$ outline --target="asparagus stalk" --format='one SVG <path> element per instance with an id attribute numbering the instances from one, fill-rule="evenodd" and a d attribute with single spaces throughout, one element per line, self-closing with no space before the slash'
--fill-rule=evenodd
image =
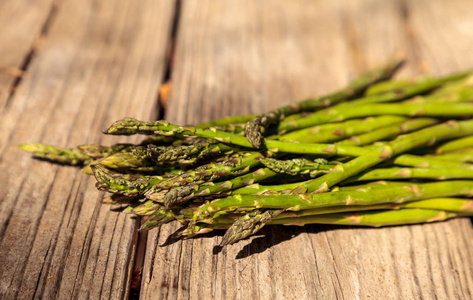
<path id="1" fill-rule="evenodd" d="M 83 145 L 79 146 L 75 149 L 67 149 L 45 144 L 33 143 L 27 143 L 19 146 L 22 150 L 33 153 L 35 156 L 49 160 L 54 162 L 72 165 L 85 165 L 119 152 L 130 152 L 138 146 L 131 144 L 116 144 L 111 146 L 95 145 L 97 144 Z M 161 137 L 158 136 L 142 142 L 143 145 L 151 144 L 161 141 Z"/>
<path id="2" fill-rule="evenodd" d="M 158 227 L 169 222 L 173 221 L 175 218 L 172 212 L 173 211 L 168 210 L 163 207 L 160 207 L 160 208 L 154 211 L 146 220 L 142 225 L 139 230 L 150 230 L 150 229 Z"/>
<path id="3" fill-rule="evenodd" d="M 436 198 L 404 203 L 385 203 L 373 205 L 357 206 L 338 206 L 304 210 L 298 211 L 285 211 L 273 216 L 268 214 L 272 211 L 267 211 L 256 210 L 252 215 L 261 216 L 266 216 L 253 221 L 251 214 L 247 214 L 243 217 L 239 216 L 227 215 L 217 217 L 217 218 L 197 223 L 192 223 L 181 235 L 187 237 L 195 236 L 196 234 L 207 233 L 211 231 L 215 228 L 222 229 L 228 228 L 222 243 L 224 245 L 233 243 L 252 234 L 256 233 L 260 228 L 266 224 L 272 225 L 277 224 L 282 225 L 301 225 L 322 223 L 320 220 L 328 220 L 336 216 L 351 216 L 355 215 L 360 216 L 368 215 L 373 216 L 374 213 L 383 212 L 379 217 L 380 222 L 376 222 L 376 227 L 396 225 L 412 224 L 407 220 L 412 220 L 416 218 L 406 218 L 405 212 L 390 214 L 383 214 L 390 210 L 397 212 L 407 209 L 427 210 L 436 211 L 440 213 L 444 212 L 451 216 L 466 216 L 473 215 L 473 201 L 460 198 Z M 398 223 L 393 224 L 387 220 L 383 221 L 383 217 L 388 217 L 389 221 L 395 216 Z M 359 225 L 374 226 L 375 222 L 367 222 L 362 224 L 352 224 Z M 425 223 L 430 221 L 419 219 L 417 223 Z M 322 224 L 338 224 L 336 223 L 324 223 Z M 355 221 L 361 221 L 358 217 Z M 300 224 L 300 220 L 305 223 Z"/>
<path id="4" fill-rule="evenodd" d="M 306 224 L 320 224 L 343 225 L 351 225 L 377 227 L 401 225 L 425 223 L 443 221 L 458 216 L 459 214 L 452 212 L 447 212 L 439 210 L 423 209 L 418 208 L 412 209 L 406 209 L 397 210 L 358 212 L 348 214 L 346 213 L 332 214 L 309 216 L 291 219 L 281 219 L 270 221 L 269 224 L 276 225 L 292 225 L 303 226 Z"/>
<path id="5" fill-rule="evenodd" d="M 360 134 L 389 125 L 399 124 L 407 119 L 405 117 L 397 116 L 388 116 L 372 117 L 359 120 L 360 119 L 350 120 L 342 123 L 332 130 L 324 130 L 322 126 L 318 126 L 295 131 L 281 136 L 278 140 L 285 141 L 292 141 L 316 143 L 326 143 L 338 141 L 354 135 Z"/>
<path id="6" fill-rule="evenodd" d="M 196 178 L 180 184 L 176 184 L 176 178 L 170 178 L 166 179 L 161 176 L 145 176 L 131 180 L 129 176 L 121 176 L 122 174 L 116 172 L 115 177 L 104 176 L 108 173 L 103 174 L 104 168 L 99 166 L 95 171 L 97 179 L 102 185 L 100 188 L 108 191 L 133 195 L 136 194 L 142 194 L 148 191 L 147 197 L 151 199 L 163 201 L 169 206 L 179 203 L 188 201 L 195 197 L 201 197 L 224 192 L 246 185 L 251 185 L 237 191 L 240 193 L 259 193 L 271 191 L 279 191 L 293 189 L 299 185 L 295 184 L 267 187 L 260 187 L 256 185 L 250 186 L 261 180 L 274 176 L 274 172 L 266 169 L 261 169 L 249 174 L 241 176 L 231 180 L 217 183 L 208 182 L 204 184 L 181 185 L 201 181 L 202 177 Z M 276 172 L 284 172 L 295 175 L 297 174 L 304 175 L 313 171 L 315 177 L 316 173 L 329 171 L 337 164 L 328 164 L 324 163 L 320 164 L 324 160 L 319 160 L 319 163 L 314 163 L 309 170 L 304 169 L 304 165 L 308 165 L 307 161 L 298 159 L 287 161 L 281 161 L 270 158 L 263 158 L 259 160 Z M 459 164 L 455 162 L 448 162 L 410 155 L 403 155 L 396 158 L 395 163 L 423 167 L 451 167 L 472 168 L 467 164 Z M 163 193 L 159 191 L 170 187 L 159 188 L 155 187 L 152 191 L 150 188 L 165 180 L 175 183 L 177 187 Z M 186 174 L 182 176 L 190 179 Z M 207 166 L 199 169 L 204 169 L 211 166 Z M 226 167 L 225 163 L 220 164 Z M 189 171 L 192 175 L 194 171 Z M 460 177 L 450 177 L 453 178 L 462 178 Z"/>
<path id="7" fill-rule="evenodd" d="M 426 80 L 412 85 L 397 89 L 394 89 L 387 93 L 365 97 L 348 103 L 341 103 L 333 108 L 344 110 L 350 110 L 355 105 L 364 104 L 368 104 L 399 101 L 400 100 L 423 93 L 447 83 L 457 81 L 472 75 L 470 70 L 469 72 L 463 72 L 439 78 L 432 78 L 432 80 Z M 439 98 L 446 98 L 443 100 L 448 100 L 451 98 L 451 94 L 440 94 L 435 96 L 436 102 L 444 102 Z M 283 123 L 291 125 L 301 119 L 306 119 L 301 117 L 296 118 L 288 118 L 283 121 Z M 284 128 L 284 124 L 279 125 L 279 133 L 284 133 L 290 131 Z M 459 95 L 464 100 L 469 100 L 470 94 L 466 93 Z M 328 107 L 327 109 L 320 111 L 318 114 L 331 113 L 332 109 Z M 305 125 L 307 126 L 294 127 L 292 130 L 305 128 L 313 125 Z M 315 121 L 314 125 L 321 124 Z M 430 97 L 429 100 L 433 100 Z"/>
<path id="8" fill-rule="evenodd" d="M 334 185 L 375 165 L 392 157 L 418 147 L 430 144 L 435 141 L 439 141 L 454 137 L 464 136 L 473 134 L 473 119 L 466 121 L 450 121 L 401 136 L 383 146 L 381 146 L 344 164 L 337 166 L 332 172 L 315 179 L 301 186 L 309 192 L 324 192 Z"/>
<path id="9" fill-rule="evenodd" d="M 471 169 L 432 168 L 394 168 L 377 168 L 373 170 L 369 170 L 358 175 L 351 177 L 349 181 L 365 181 L 380 180 L 403 179 L 428 179 L 437 180 L 460 179 L 473 179 L 473 170 Z"/>
<path id="10" fill-rule="evenodd" d="M 244 174 L 248 172 L 250 168 L 255 167 L 261 163 L 256 159 L 262 155 L 258 152 L 247 152 L 237 156 L 235 156 L 230 160 L 219 163 L 212 163 L 198 167 L 194 170 L 190 170 L 188 171 L 163 181 L 155 185 L 146 193 L 146 197 L 152 200 L 163 201 L 163 193 L 159 193 L 163 190 L 167 190 L 174 187 L 183 186 L 192 183 L 201 183 L 204 181 L 212 181 L 219 178 L 223 178 L 231 175 L 236 176 Z"/>
<path id="11" fill-rule="evenodd" d="M 252 145 L 247 141 L 245 137 L 220 131 L 213 127 L 202 128 L 189 126 L 181 126 L 173 125 L 165 121 L 159 121 L 145 122 L 137 120 L 133 118 L 127 118 L 115 122 L 103 133 L 114 135 L 132 135 L 137 134 L 154 135 L 175 136 L 179 137 L 188 136 L 193 136 L 212 139 L 225 143 L 237 145 L 252 148 Z"/>
<path id="12" fill-rule="evenodd" d="M 418 168 L 442 168 L 463 169 L 473 169 L 473 165 L 472 164 L 455 161 L 449 161 L 436 156 L 420 156 L 405 154 L 397 157 L 392 160 L 392 164 L 403 166 L 410 166 Z"/>
<path id="13" fill-rule="evenodd" d="M 229 227 L 224 236 L 220 245 L 223 246 L 227 245 L 232 244 L 239 240 L 247 237 L 255 233 L 260 230 L 263 226 L 276 216 L 283 212 L 283 210 L 255 210 L 250 212 L 236 221 Z"/>
<path id="14" fill-rule="evenodd" d="M 184 127 L 173 125 L 163 121 L 149 122 L 145 122 L 130 118 L 115 122 L 106 132 L 109 134 L 120 134 L 124 135 L 141 134 L 151 134 L 190 135 L 213 139 L 227 144 L 231 144 L 244 147 L 252 148 L 252 146 L 245 137 L 219 131 L 214 128 L 201 129 L 193 127 Z M 359 155 L 365 151 L 358 147 L 349 146 L 335 147 L 331 144 L 296 143 L 270 140 L 266 143 L 269 150 L 273 152 L 283 152 L 307 154 L 334 154 L 338 153 L 342 155 Z"/>
<path id="15" fill-rule="evenodd" d="M 411 116 L 423 116 L 447 118 L 452 118 L 473 115 L 473 103 L 441 103 L 407 103 L 385 104 L 370 104 L 358 105 L 349 109 L 341 107 L 337 108 L 335 107 L 327 111 L 316 113 L 308 117 L 279 123 L 278 132 L 282 133 L 330 122 L 338 122 L 349 119 L 388 114 L 392 115 Z"/>
<path id="16" fill-rule="evenodd" d="M 234 190 L 232 195 L 246 195 L 253 194 L 251 195 L 278 194 L 288 194 L 299 186 L 305 182 L 297 182 L 295 183 L 284 184 L 272 185 L 263 185 L 256 183 L 240 188 Z"/>
<path id="17" fill-rule="evenodd" d="M 106 132 L 110 134 L 153 134 L 156 132 L 174 134 L 179 131 L 182 134 L 195 135 L 207 138 L 212 138 L 230 144 L 246 147 L 251 147 L 247 140 L 243 137 L 223 132 L 210 128 L 206 129 L 202 129 L 190 127 L 183 127 L 172 125 L 166 122 L 159 121 L 155 122 L 144 122 L 128 118 L 114 123 Z M 272 140 L 267 140 L 267 147 L 273 152 L 281 152 L 305 154 L 339 155 L 360 156 L 368 151 L 362 148 L 348 145 L 336 144 L 296 143 Z M 142 166 L 141 158 L 134 157 L 129 154 L 117 154 L 116 157 L 119 162 L 120 167 L 137 166 Z M 105 162 L 101 161 L 102 164 L 108 164 L 107 159 L 111 162 L 106 166 L 112 168 L 116 167 L 115 156 L 110 157 L 107 157 Z M 121 160 L 126 160 L 124 156 L 130 157 L 131 163 L 122 163 Z"/>
<path id="18" fill-rule="evenodd" d="M 469 77 L 472 73 L 472 71 L 466 71 L 464 72 L 460 72 L 444 76 L 420 81 L 411 85 L 407 85 L 402 88 L 398 88 L 382 94 L 365 97 L 351 102 L 352 103 L 346 103 L 347 105 L 358 104 L 377 103 L 386 102 L 393 102 L 405 99 L 414 96 L 418 95 L 423 94 L 436 88 L 441 87 L 446 84 L 454 83 Z M 339 105 L 346 105 L 343 103 Z"/>
<path id="19" fill-rule="evenodd" d="M 437 160 L 431 160 L 438 163 L 435 166 L 444 168 L 402 168 L 398 167 L 388 168 L 377 168 L 373 170 L 368 170 L 356 176 L 351 179 L 357 181 L 362 180 L 383 180 L 409 178 L 419 178 L 440 180 L 464 178 L 473 178 L 473 165 L 460 164 L 460 163 L 444 161 L 443 164 Z M 279 160 L 272 158 L 263 158 L 259 160 L 268 168 L 276 172 L 294 175 L 304 175 L 308 174 L 311 177 L 315 177 L 321 174 L 330 172 L 339 164 L 329 163 L 325 160 L 312 161 L 305 159 Z M 424 166 L 430 160 L 413 156 L 422 159 Z M 460 166 L 464 168 L 450 168 L 454 166 Z M 397 161 L 402 161 L 402 157 Z"/>
<path id="20" fill-rule="evenodd" d="M 390 164 L 412 167 L 416 168 L 445 169 L 447 168 L 456 170 L 473 169 L 473 165 L 456 161 L 449 161 L 437 156 L 419 156 L 407 154 L 403 154 L 392 159 Z M 264 186 L 257 184 L 253 184 L 236 190 L 235 194 L 256 194 L 279 193 L 286 194 L 293 190 L 297 192 L 306 192 L 307 190 L 306 186 L 312 182 L 310 181 L 306 181 L 304 182 L 278 185 Z M 278 161 L 274 159 L 260 159 L 263 162 Z M 367 149 L 365 153 L 370 152 Z M 278 169 L 275 164 L 275 169 Z"/>
<path id="21" fill-rule="evenodd" d="M 148 158 L 159 163 L 168 162 L 192 163 L 200 159 L 221 154 L 223 155 L 227 155 L 238 152 L 239 148 L 232 147 L 226 144 L 215 142 L 212 143 L 208 142 L 201 142 L 191 145 L 184 145 L 172 147 L 158 147 L 150 145 L 144 150 Z"/>
<path id="22" fill-rule="evenodd" d="M 368 87 L 364 94 L 365 97 L 370 96 L 387 93 L 398 90 L 402 90 L 405 87 L 420 83 L 424 81 L 430 81 L 434 78 L 431 76 L 424 76 L 419 78 L 407 79 L 394 79 L 382 81 L 374 84 Z"/>
<path id="23" fill-rule="evenodd" d="M 113 172 L 100 165 L 91 166 L 94 175 L 97 181 L 97 188 L 104 191 L 130 196 L 142 195 L 154 185 L 164 181 L 167 177 L 159 176 L 149 176 L 134 174 L 135 175 L 130 175 Z"/>
<path id="24" fill-rule="evenodd" d="M 305 182 L 298 182 L 296 183 L 285 184 L 279 185 L 266 185 L 254 184 L 241 188 L 239 188 L 233 191 L 232 195 L 238 195 L 236 194 L 245 195 L 287 195 L 304 183 Z M 403 181 L 382 181 L 378 181 L 367 183 L 362 184 L 364 185 L 346 186 L 336 186 L 331 189 L 330 192 L 339 191 L 366 190 L 367 191 L 376 188 L 384 188 L 398 186 L 405 186 L 407 182 Z"/>
<path id="25" fill-rule="evenodd" d="M 307 159 L 303 159 L 299 158 L 288 160 L 280 160 L 272 158 L 261 158 L 260 160 L 265 166 L 273 171 L 278 173 L 282 173 L 292 175 L 307 175 L 307 174 L 311 177 L 315 177 L 323 173 L 327 173 L 333 169 L 337 164 L 333 163 L 329 164 L 327 160 L 323 159 L 317 159 L 313 161 Z"/>
<path id="26" fill-rule="evenodd" d="M 86 155 L 94 159 L 100 159 L 115 153 L 126 151 L 130 150 L 137 146 L 130 144 L 117 144 L 110 146 L 105 146 L 93 144 L 89 145 L 82 145 L 77 148 Z"/>
<path id="27" fill-rule="evenodd" d="M 436 153 L 437 153 L 441 154 L 458 150 L 471 147 L 473 146 L 473 136 L 467 136 L 469 137 L 465 137 L 448 142 L 444 144 L 437 148 Z"/>
<path id="28" fill-rule="evenodd" d="M 441 178 L 442 174 L 442 170 L 449 169 L 453 170 L 448 172 L 450 178 L 462 178 L 460 175 L 464 169 L 469 176 L 469 169 L 473 169 L 473 165 L 465 163 L 461 163 L 456 161 L 448 161 L 436 156 L 418 156 L 407 154 L 398 156 L 392 160 L 392 164 L 407 166 L 412 167 L 417 170 L 420 168 L 427 168 L 427 170 L 438 169 L 441 171 L 433 171 L 439 176 L 431 175 L 431 177 Z M 267 193 L 287 194 L 293 190 L 304 192 L 308 191 L 305 186 L 312 182 L 310 181 L 305 181 L 305 182 L 277 185 L 266 185 L 252 184 L 242 188 L 237 189 L 233 192 L 236 194 L 269 194 Z M 399 172 L 393 171 L 392 178 L 402 178 L 403 172 Z M 274 159 L 259 159 L 263 162 L 272 161 L 278 161 Z M 451 174 L 457 170 L 459 170 L 459 174 Z M 416 171 L 417 174 L 426 171 Z M 376 178 L 372 178 L 372 180 L 376 180 Z M 405 184 L 404 182 L 399 184 Z"/>
<path id="29" fill-rule="evenodd" d="M 379 227 L 427 223 L 443 221 L 454 217 L 471 216 L 473 213 L 460 213 L 437 210 L 417 208 L 408 208 L 396 210 L 380 210 L 355 212 L 351 213 L 338 213 L 318 215 L 312 215 L 300 217 L 269 220 L 266 224 L 271 225 L 303 226 L 309 224 L 348 225 L 374 227 Z M 182 237 L 192 237 L 199 234 L 204 234 L 210 232 L 215 229 L 232 229 L 229 222 L 232 219 L 225 219 L 223 223 L 208 224 L 204 223 L 192 224 L 187 229 L 180 233 Z M 229 231 L 227 236 L 221 245 L 231 244 L 258 231 L 261 228 L 256 226 L 257 231 L 247 234 L 248 230 L 240 232 L 236 230 Z"/>
<path id="30" fill-rule="evenodd" d="M 461 213 L 473 213 L 473 201 L 469 199 L 459 198 L 434 198 L 428 199 L 404 203 L 383 203 L 379 204 L 358 206 L 354 205 L 336 206 L 296 211 L 286 211 L 275 217 L 272 219 L 284 219 L 298 217 L 347 212 L 367 211 L 374 210 L 395 210 L 403 208 L 414 208 L 438 210 Z"/>
<path id="31" fill-rule="evenodd" d="M 426 157 L 442 160 L 452 161 L 465 162 L 469 163 L 473 162 L 473 149 L 471 148 L 467 148 L 460 151 L 454 151 L 446 154 L 430 155 L 426 155 Z"/>
<path id="32" fill-rule="evenodd" d="M 448 117 L 461 117 L 469 114 L 473 114 L 473 104 L 465 103 L 443 104 L 445 103 L 421 104 L 407 104 L 382 104 L 360 105 L 355 108 L 342 111 L 332 110 L 330 114 L 315 114 L 311 117 L 304 118 L 290 124 L 284 122 L 280 124 L 280 131 L 284 131 L 311 126 L 327 122 L 338 121 L 347 118 L 351 118 L 385 114 L 416 115 Z M 109 134 L 122 134 L 127 135 L 140 133 L 141 134 L 188 135 L 215 139 L 222 142 L 247 147 L 252 147 L 244 137 L 219 131 L 214 128 L 203 129 L 192 127 L 185 127 L 173 125 L 163 121 L 149 122 L 143 122 L 133 119 L 125 119 L 116 122 L 105 132 Z M 302 148 L 300 144 L 298 147 L 283 142 L 269 140 L 266 142 L 268 149 L 276 149 L 281 152 L 292 151 L 296 148 Z"/>
<path id="33" fill-rule="evenodd" d="M 473 87 L 472 86 L 453 92 L 448 90 L 440 92 L 433 94 L 428 97 L 415 97 L 411 100 L 407 100 L 406 103 L 449 103 L 470 102 L 473 98 Z"/>
<path id="34" fill-rule="evenodd" d="M 141 216 L 148 216 L 154 214 L 155 211 L 160 209 L 161 205 L 152 201 L 147 200 L 149 201 L 140 201 L 134 204 L 135 205 L 130 205 L 123 211 L 124 213 L 133 214 Z"/>
<path id="35" fill-rule="evenodd" d="M 21 149 L 34 154 L 35 156 L 49 160 L 55 162 L 72 165 L 82 165 L 88 163 L 94 159 L 77 149 L 67 149 L 44 144 L 32 143 L 21 144 L 20 147 Z"/>
<path id="36" fill-rule="evenodd" d="M 139 169 L 143 170 L 148 168 L 151 170 L 156 169 L 156 164 L 152 161 L 147 158 L 145 154 L 140 154 L 136 151 L 132 152 L 121 152 L 110 155 L 98 160 L 94 161 L 91 165 L 96 165 L 100 164 L 105 167 L 113 169 L 118 169 L 127 170 L 132 169 L 136 170 Z"/>
<path id="37" fill-rule="evenodd" d="M 207 182 L 203 184 L 191 184 L 184 186 L 174 187 L 165 193 L 164 198 L 164 206 L 169 207 L 187 202 L 194 198 L 221 194 L 221 193 L 252 184 L 259 181 L 270 178 L 276 175 L 275 172 L 267 168 L 260 168 L 254 172 L 233 178 L 233 179 L 215 183 L 211 182 Z M 156 199 L 157 195 L 149 193 L 147 197 L 151 199 Z"/>
<path id="38" fill-rule="evenodd" d="M 435 119 L 429 118 L 419 118 L 408 120 L 400 124 L 396 124 L 380 128 L 357 136 L 353 136 L 349 138 L 336 143 L 338 145 L 353 145 L 360 146 L 370 144 L 374 142 L 379 141 L 390 139 L 398 136 L 398 135 L 410 132 L 436 124 L 439 122 Z"/>
<path id="39" fill-rule="evenodd" d="M 419 184 L 407 183 L 403 186 L 398 186 L 374 189 L 369 191 L 360 190 L 310 194 L 288 195 L 236 195 L 231 197 L 219 199 L 203 204 L 195 210 L 193 220 L 204 220 L 210 218 L 215 218 L 227 213 L 241 210 L 264 209 L 281 209 L 299 211 L 297 210 L 312 209 L 331 206 L 354 205 L 370 205 L 384 203 L 400 203 L 433 198 L 463 196 L 470 195 L 473 191 L 473 186 L 470 181 L 460 180 L 456 181 L 446 181 L 430 183 L 423 183 Z"/>
<path id="40" fill-rule="evenodd" d="M 432 91 L 431 95 L 434 96 L 442 96 L 449 95 L 455 98 L 454 94 L 460 93 L 464 90 L 472 87 L 473 85 L 473 77 L 471 74 L 467 76 L 466 77 L 459 80 L 450 82 L 444 85 L 439 87 L 433 91 Z"/>

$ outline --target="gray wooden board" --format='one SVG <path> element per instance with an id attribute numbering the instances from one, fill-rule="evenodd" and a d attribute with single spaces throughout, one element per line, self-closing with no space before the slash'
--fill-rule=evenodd
<path id="1" fill-rule="evenodd" d="M 100 132 L 115 120 L 128 116 L 152 120 L 157 114 L 156 98 L 165 70 L 175 6 L 175 1 L 138 1 L 128 0 L 106 1 L 74 1 L 64 0 L 59 7 L 41 48 L 36 54 L 8 106 L 0 115 L 0 181 L 3 185 L 0 189 L 0 299 L 21 298 L 65 299 L 70 297 L 116 299 L 125 297 L 128 292 L 131 271 L 133 266 L 137 236 L 137 221 L 112 210 L 98 201 L 104 196 L 94 188 L 94 179 L 81 173 L 77 168 L 58 166 L 34 159 L 16 147 L 24 142 L 42 142 L 68 147 L 89 143 L 110 144 L 121 140 L 113 137 L 104 137 Z"/>
<path id="2" fill-rule="evenodd" d="M 166 118 L 176 123 L 196 123 L 228 115 L 263 111 L 310 96 L 322 94 L 342 86 L 357 74 L 382 62 L 390 55 L 400 50 L 406 53 L 409 63 L 400 76 L 414 75 L 427 68 L 436 75 L 473 67 L 470 53 L 473 46 L 471 13 L 473 9 L 472 1 L 375 1 L 186 1 L 182 3 L 172 77 L 173 87 Z M 161 248 L 168 235 L 178 228 L 175 223 L 149 233 L 144 268 L 141 294 L 144 299 L 226 299 L 420 299 L 448 299 L 471 298 L 473 267 L 471 256 L 473 231 L 469 218 L 434 224 L 375 229 L 363 229 L 322 226 L 264 228 L 261 232 L 264 236 L 242 241 L 213 253 L 221 238 L 220 234 L 182 241 Z"/>
<path id="3" fill-rule="evenodd" d="M 0 2 L 0 39 L 1 43 L 0 50 L 0 112 L 4 109 L 7 103 L 14 85 L 21 73 L 15 71 L 21 71 L 34 50 L 38 45 L 43 31 L 45 30 L 52 15 L 54 1 L 50 0 L 40 0 L 36 1 L 20 0 L 8 0 Z"/>

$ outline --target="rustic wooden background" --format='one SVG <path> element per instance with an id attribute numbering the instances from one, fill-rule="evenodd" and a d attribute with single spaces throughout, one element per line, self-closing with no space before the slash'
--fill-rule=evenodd
<path id="1" fill-rule="evenodd" d="M 243 241 L 218 251 L 219 235 L 178 242 L 162 247 L 168 234 L 178 227 L 171 225 L 145 233 L 137 233 L 138 221 L 100 204 L 103 194 L 94 188 L 94 180 L 72 167 L 60 167 L 34 159 L 16 148 L 23 142 L 42 142 L 67 147 L 88 143 L 111 143 L 119 140 L 101 135 L 101 131 L 114 120 L 127 116 L 149 120 L 163 116 L 176 123 L 194 123 L 228 115 L 262 112 L 289 102 L 324 93 L 342 86 L 359 73 L 379 64 L 396 51 L 406 52 L 409 62 L 400 76 L 407 76 L 425 72 L 440 74 L 473 67 L 473 1 L 392 0 L 298 1 L 126 0 L 103 1 L 93 0 L 0 0 L 0 299 L 57 298 L 119 299 L 124 298 L 163 299 L 254 299 L 465 299 L 473 297 L 473 228 L 469 218 L 434 224 L 378 229 L 363 229 L 320 226 L 263 228 L 259 237 Z M 173 80 L 171 96 L 164 110 L 158 95 L 159 87 L 169 79 Z"/>

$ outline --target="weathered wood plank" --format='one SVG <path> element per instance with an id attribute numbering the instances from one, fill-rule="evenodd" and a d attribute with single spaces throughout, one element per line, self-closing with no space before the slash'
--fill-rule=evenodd
<path id="1" fill-rule="evenodd" d="M 18 144 L 26 142 L 43 142 L 65 147 L 88 143 L 111 143 L 118 140 L 101 136 L 101 131 L 114 120 L 128 116 L 152 120 L 157 114 L 156 98 L 159 86 L 163 80 L 175 6 L 174 1 L 70 1 L 66 0 L 61 6 L 41 49 L 32 63 L 7 109 L 0 116 L 0 180 L 2 184 L 0 191 L 0 299 L 25 298 L 64 299 L 69 297 L 116 299 L 126 296 L 136 243 L 136 221 L 112 211 L 98 201 L 104 196 L 94 188 L 94 178 L 84 176 L 77 168 L 55 166 L 31 158 L 17 149 Z"/>
<path id="2" fill-rule="evenodd" d="M 41 0 L 32 2 L 27 0 L 8 0 L 0 2 L 0 39 L 1 43 L 0 52 L 0 112 L 4 109 L 10 96 L 14 84 L 21 72 L 28 57 L 34 50 L 35 44 L 42 33 L 46 29 L 48 21 L 54 11 L 53 0 Z"/>
<path id="3" fill-rule="evenodd" d="M 323 93 L 341 86 L 357 73 L 375 65 L 397 50 L 405 51 L 410 62 L 402 76 L 419 73 L 419 67 L 427 66 L 432 72 L 440 74 L 473 66 L 468 50 L 472 48 L 470 12 L 473 8 L 473 3 L 461 0 L 446 4 L 429 1 L 300 1 L 229 1 L 225 2 L 203 1 L 184 1 L 179 25 L 175 62 L 172 74 L 173 86 L 167 119 L 181 123 L 194 123 L 226 115 L 259 112 L 312 95 Z M 222 236 L 213 236 L 178 242 L 164 247 L 159 247 L 178 226 L 174 224 L 149 232 L 141 294 L 143 298 L 185 298 L 332 299 L 393 299 L 470 298 L 473 275 L 473 265 L 469 254 L 473 248 L 471 222 L 467 219 L 434 224 L 378 229 L 362 229 L 321 226 L 263 228 L 262 233 L 268 235 L 243 241 L 213 253 Z"/>
<path id="4" fill-rule="evenodd" d="M 328 2 L 292 1 L 266 1 L 264 5 L 254 1 L 230 1 L 224 2 L 198 1 L 184 1 L 179 26 L 174 67 L 172 75 L 173 87 L 166 118 L 179 123 L 194 123 L 225 115 L 261 112 L 289 102 L 329 91 L 346 83 L 357 71 L 350 62 L 344 29 L 339 19 L 340 9 L 336 4 Z M 247 241 L 225 248 L 216 256 L 212 250 L 222 237 L 204 238 L 181 242 L 164 247 L 148 247 L 143 274 L 142 296 L 147 300 L 157 295 L 162 298 L 203 298 L 209 294 L 216 298 L 258 298 L 267 299 L 285 295 L 300 299 L 317 295 L 316 289 L 318 285 L 312 281 L 316 276 L 315 255 L 308 245 L 308 237 L 299 229 L 268 228 L 264 232 L 274 234 L 266 239 L 256 239 L 250 247 L 244 247 Z M 149 234 L 148 245 L 162 244 L 169 233 L 176 229 L 172 225 Z M 287 256 L 288 250 L 293 251 L 295 255 Z M 266 250 L 271 243 L 278 244 Z M 293 234 L 299 235 L 290 240 Z"/>

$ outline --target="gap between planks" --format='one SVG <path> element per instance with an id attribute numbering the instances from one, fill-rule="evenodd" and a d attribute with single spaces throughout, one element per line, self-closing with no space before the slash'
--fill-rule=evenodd
<path id="1" fill-rule="evenodd" d="M 5 111 L 9 107 L 12 100 L 15 92 L 22 80 L 24 75 L 28 70 L 28 68 L 43 44 L 47 36 L 52 23 L 53 23 L 58 10 L 63 1 L 64 0 L 54 0 L 44 22 L 41 27 L 39 34 L 36 38 L 30 49 L 26 54 L 23 61 L 18 69 L 13 69 L 5 67 L 0 70 L 12 74 L 15 78 L 12 83 L 9 90 L 9 94 L 4 107 Z"/>
<path id="2" fill-rule="evenodd" d="M 148 232 L 139 230 L 137 239 L 136 250 L 134 261 L 132 268 L 132 276 L 128 283 L 129 285 L 129 299 L 139 299 L 142 284 L 142 273 L 144 265 L 148 238 Z M 174 12 L 172 19 L 172 26 L 170 36 L 168 40 L 170 42 L 167 46 L 167 55 L 164 70 L 164 75 L 160 85 L 161 86 L 171 83 L 173 62 L 177 41 L 177 34 L 179 26 L 179 19 L 181 12 L 181 0 L 176 0 Z M 156 119 L 159 120 L 164 119 L 166 114 L 166 102 L 162 95 L 159 91 L 155 102 L 157 106 L 157 112 Z M 138 217 L 137 222 L 141 224 L 143 220 Z"/>

